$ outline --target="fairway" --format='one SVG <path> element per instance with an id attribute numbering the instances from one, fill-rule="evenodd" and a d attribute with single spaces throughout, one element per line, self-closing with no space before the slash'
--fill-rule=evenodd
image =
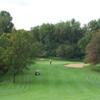
<path id="1" fill-rule="evenodd" d="M 88 68 L 70 68 L 64 67 L 64 64 L 70 64 L 77 63 L 79 62 L 63 61 L 55 60 L 51 63 L 53 64 L 49 64 L 49 61 L 44 59 L 45 60 L 37 60 L 35 64 L 33 64 L 30 66 L 30 70 L 27 71 L 22 75 L 17 76 L 16 82 L 14 85 L 11 81 L 11 77 L 6 77 L 6 80 L 0 83 L 0 100 L 99 100 L 100 98 L 100 73 L 93 71 Z M 35 70 L 39 70 L 40 72 L 40 76 L 35 76 L 34 73 Z"/>

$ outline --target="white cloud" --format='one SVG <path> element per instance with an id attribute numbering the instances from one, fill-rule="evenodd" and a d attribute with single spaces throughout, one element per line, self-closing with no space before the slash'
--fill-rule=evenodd
<path id="1" fill-rule="evenodd" d="M 100 16 L 99 12 L 100 6 L 99 7 L 100 1 L 98 0 L 0 0 L 0 12 L 1 10 L 5 10 L 9 11 L 13 18 L 13 23 L 14 21 L 15 26 L 17 29 L 22 28 L 29 29 L 29 28 L 39 24 L 50 22 L 48 23 L 55 23 L 61 21 L 61 20 L 64 21 L 74 18 L 82 23 L 86 23 L 91 20 L 94 19 L 98 19 Z"/>

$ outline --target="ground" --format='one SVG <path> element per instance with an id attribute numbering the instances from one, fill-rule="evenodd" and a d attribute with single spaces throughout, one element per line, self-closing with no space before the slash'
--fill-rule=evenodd
<path id="1" fill-rule="evenodd" d="M 57 60 L 52 61 L 52 64 L 49 64 L 49 60 L 38 60 L 34 65 L 33 63 L 30 67 L 30 70 L 27 71 L 22 75 L 17 76 L 17 79 L 15 84 L 12 83 L 12 77 L 6 77 L 6 80 L 0 83 L 0 100 L 99 100 L 100 98 L 100 73 L 93 71 L 88 68 L 84 67 L 85 68 L 72 68 L 64 67 L 65 64 L 71 64 L 80 63 L 80 62 L 62 61 L 55 61 Z M 41 74 L 39 75 L 41 76 L 35 76 L 34 73 L 35 70 L 39 70 Z"/>

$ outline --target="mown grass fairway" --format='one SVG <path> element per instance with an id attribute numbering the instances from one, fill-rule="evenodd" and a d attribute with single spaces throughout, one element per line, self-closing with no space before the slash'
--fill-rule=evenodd
<path id="1" fill-rule="evenodd" d="M 74 63 L 75 62 L 59 61 L 53 61 L 53 62 L 50 66 L 49 61 L 37 61 L 35 65 L 34 63 L 31 67 L 30 65 L 31 69 L 23 75 L 19 76 L 21 75 L 17 76 L 17 78 L 16 82 L 14 85 L 11 81 L 11 78 L 7 77 L 7 79 L 5 82 L 1 82 L 0 85 L 0 100 L 99 100 L 100 98 L 100 73 L 95 72 L 90 70 L 91 69 L 83 68 L 76 69 L 74 68 L 66 68 L 65 69 L 64 64 L 70 63 Z M 36 69 L 40 70 L 41 75 L 39 76 L 34 76 L 34 70 L 36 70 Z"/>

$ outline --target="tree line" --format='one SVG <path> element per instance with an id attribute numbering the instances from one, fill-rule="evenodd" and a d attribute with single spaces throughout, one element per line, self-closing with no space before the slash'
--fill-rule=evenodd
<path id="1" fill-rule="evenodd" d="M 99 55 L 99 52 L 96 54 L 93 54 L 92 51 L 93 50 L 97 49 L 96 50 L 100 51 L 98 47 L 99 47 L 100 43 L 99 41 L 100 37 L 99 35 L 100 33 L 100 19 L 91 21 L 87 24 L 85 24 L 82 28 L 80 23 L 74 19 L 72 19 L 72 20 L 64 22 L 60 22 L 56 24 L 52 24 L 46 23 L 48 24 L 43 24 L 40 26 L 33 27 L 30 31 L 34 39 L 37 43 L 39 48 L 40 48 L 40 54 L 37 54 L 36 57 L 60 57 L 66 59 L 85 59 L 86 62 L 96 63 L 96 59 L 100 60 L 99 59 L 96 55 L 100 56 Z M 94 59 L 93 61 L 92 58 L 95 55 L 96 57 L 95 61 Z M 90 45 L 94 43 L 94 46 L 90 46 Z M 97 45 L 97 47 L 93 47 Z M 96 39 L 95 40 L 95 41 L 92 40 Z M 91 53 L 91 57 L 90 55 Z"/>
<path id="2" fill-rule="evenodd" d="M 93 64 L 97 64 L 100 63 L 100 19 L 91 21 L 87 24 L 82 27 L 81 26 L 80 22 L 73 19 L 69 21 L 56 23 L 56 24 L 45 23 L 39 26 L 32 27 L 30 30 L 31 31 L 23 30 L 17 30 L 14 28 L 14 24 L 12 22 L 12 17 L 9 12 L 5 11 L 1 11 L 0 14 L 0 74 L 1 76 L 7 73 L 8 73 L 12 74 L 13 80 L 14 83 L 16 75 L 24 71 L 23 70 L 23 69 L 27 69 L 29 64 L 31 64 L 34 58 L 39 57 L 58 57 L 66 59 L 85 59 L 85 61 Z"/>

